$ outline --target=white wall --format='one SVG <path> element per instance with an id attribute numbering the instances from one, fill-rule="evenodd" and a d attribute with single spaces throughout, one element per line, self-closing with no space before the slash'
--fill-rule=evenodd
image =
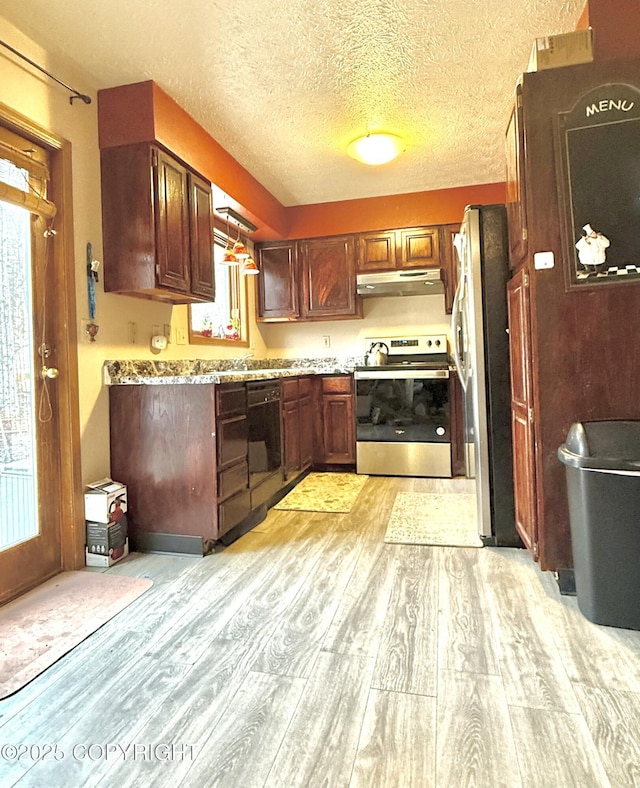
<path id="1" fill-rule="evenodd" d="M 365 338 L 370 336 L 401 335 L 405 333 L 418 333 L 422 334 L 445 333 L 450 337 L 450 319 L 444 308 L 444 295 L 370 298 L 364 300 L 364 319 L 318 322 L 303 324 L 261 324 L 258 329 L 266 344 L 268 358 L 287 358 L 300 356 L 313 357 L 339 357 L 361 355 L 368 349 Z M 323 336 L 330 336 L 330 348 L 324 348 Z"/>

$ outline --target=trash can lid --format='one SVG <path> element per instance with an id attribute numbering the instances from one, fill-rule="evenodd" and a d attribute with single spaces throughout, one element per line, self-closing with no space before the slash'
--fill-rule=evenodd
<path id="1" fill-rule="evenodd" d="M 570 428 L 564 443 L 558 450 L 558 457 L 566 465 L 591 469 L 640 471 L 640 421 L 613 421 L 576 422 Z"/>

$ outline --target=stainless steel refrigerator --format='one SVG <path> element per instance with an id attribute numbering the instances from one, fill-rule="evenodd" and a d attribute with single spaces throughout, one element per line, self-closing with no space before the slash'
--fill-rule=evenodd
<path id="1" fill-rule="evenodd" d="M 452 310 L 452 341 L 457 370 L 464 394 L 465 475 L 476 480 L 478 530 L 484 544 L 502 546 L 523 546 L 515 528 L 511 431 L 511 410 L 507 297 L 506 287 L 510 275 L 508 255 L 508 236 L 505 205 L 467 206 L 459 233 L 455 239 L 458 268 L 458 282 Z"/>

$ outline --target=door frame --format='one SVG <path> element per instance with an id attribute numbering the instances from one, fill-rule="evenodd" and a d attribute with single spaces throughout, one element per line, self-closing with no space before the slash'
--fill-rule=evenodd
<path id="1" fill-rule="evenodd" d="M 50 154 L 51 187 L 49 197 L 57 206 L 56 227 L 56 240 L 53 253 L 53 263 L 58 286 L 51 295 L 48 307 L 56 312 L 55 333 L 51 340 L 56 348 L 56 364 L 63 373 L 56 381 L 59 410 L 59 443 L 61 463 L 60 515 L 61 571 L 84 567 L 85 526 L 81 466 L 81 447 L 79 417 L 79 398 L 74 253 L 71 143 L 0 102 L 0 121 L 11 130 L 47 149 Z M 15 595 L 25 592 L 29 588 L 16 588 Z"/>

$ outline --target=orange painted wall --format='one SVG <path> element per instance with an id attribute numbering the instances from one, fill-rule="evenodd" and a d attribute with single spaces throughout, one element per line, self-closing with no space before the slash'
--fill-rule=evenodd
<path id="1" fill-rule="evenodd" d="M 352 200 L 310 205 L 292 206 L 287 209 L 289 218 L 289 238 L 300 238 L 375 230 L 459 222 L 462 218 L 465 206 L 469 204 L 488 204 L 505 202 L 506 194 L 505 182 L 487 184 Z"/>
<path id="2" fill-rule="evenodd" d="M 152 81 L 98 91 L 99 146 L 103 148 L 139 142 L 158 142 L 229 195 L 232 208 L 243 207 L 242 213 L 251 221 L 261 227 L 267 238 L 286 236 L 287 226 L 286 210 L 274 197 L 184 110 Z"/>

